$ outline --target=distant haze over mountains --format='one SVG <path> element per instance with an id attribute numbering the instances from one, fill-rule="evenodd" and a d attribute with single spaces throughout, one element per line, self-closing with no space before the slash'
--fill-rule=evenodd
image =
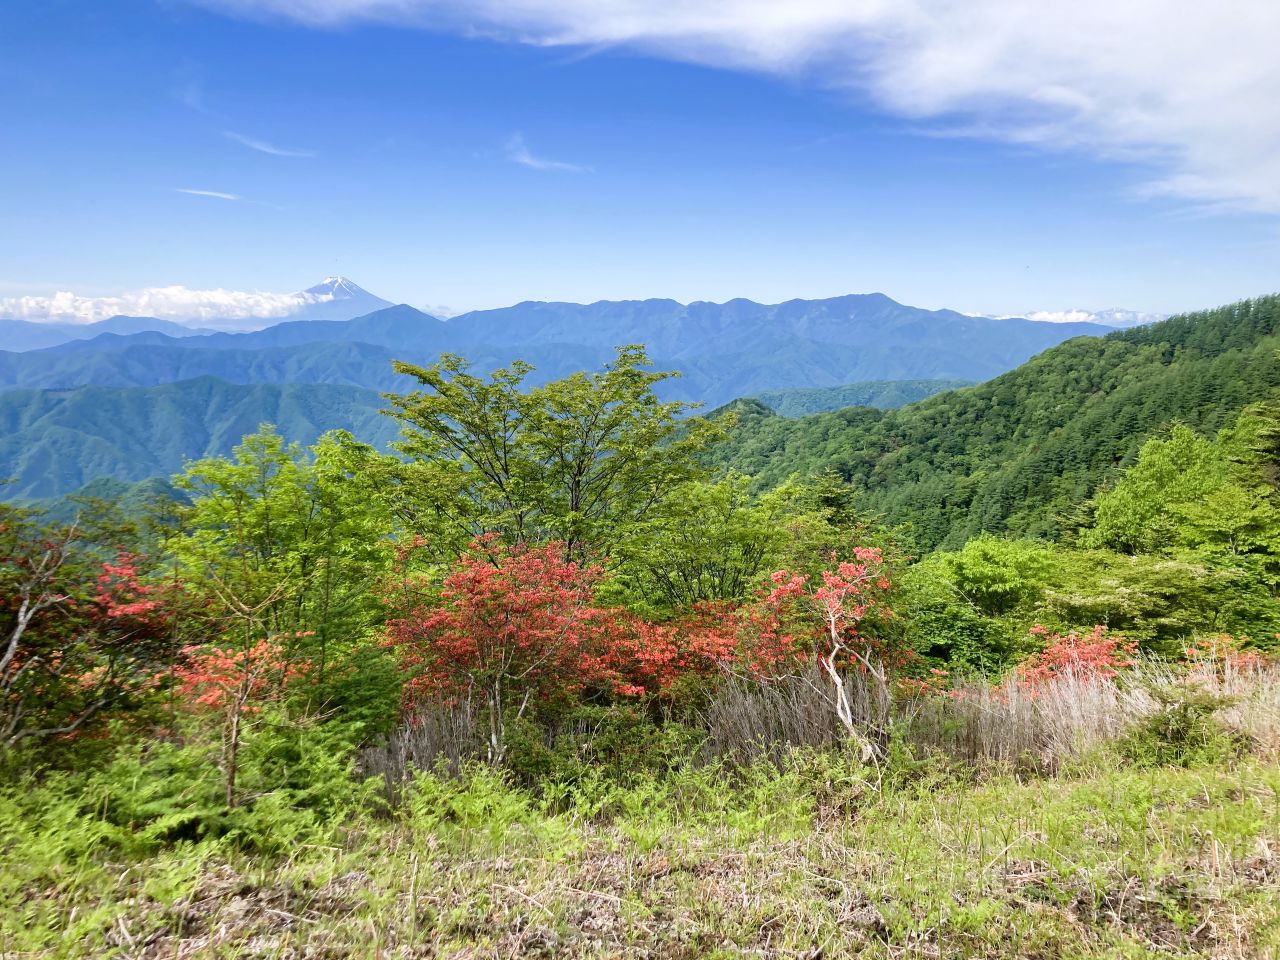
<path id="1" fill-rule="evenodd" d="M 36 350 L 0 352 L 0 388 L 66 389 L 86 386 L 143 387 L 208 376 L 240 384 L 336 383 L 378 390 L 401 389 L 409 384 L 390 369 L 392 358 L 427 364 L 444 352 L 461 353 L 482 373 L 523 358 L 536 366 L 535 382 L 602 366 L 620 344 L 643 343 L 659 368 L 681 371 L 682 377 L 663 386 L 668 396 L 715 405 L 763 391 L 836 386 L 863 381 L 946 379 L 980 381 L 1009 370 L 1040 351 L 1076 335 L 1102 335 L 1109 328 L 1085 323 L 1040 323 L 1019 319 L 1000 320 L 906 306 L 878 293 L 768 305 L 738 298 L 724 303 L 681 304 L 674 300 L 604 301 L 588 304 L 529 301 L 502 309 L 474 312 L 444 321 L 402 304 L 348 320 L 288 320 L 257 331 L 176 336 L 167 328 L 125 334 L 109 332 Z M 346 309 L 363 298 L 333 278 L 326 289 L 346 294 L 324 302 L 331 310 Z"/>

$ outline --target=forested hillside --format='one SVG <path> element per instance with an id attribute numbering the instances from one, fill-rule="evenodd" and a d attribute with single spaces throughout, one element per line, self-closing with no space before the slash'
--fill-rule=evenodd
<path id="1" fill-rule="evenodd" d="M 831 387 L 803 388 L 762 392 L 752 397 L 782 416 L 793 418 L 815 413 L 832 411 L 854 406 L 866 406 L 881 409 L 890 409 L 908 405 L 945 391 L 971 385 L 971 381 L 942 379 L 929 380 L 867 381 Z"/>
<path id="2" fill-rule="evenodd" d="M 182 469 L 188 460 L 211 455 L 225 455 L 263 422 L 275 423 L 292 440 L 310 444 L 327 430 L 346 429 L 382 447 L 397 433 L 392 422 L 379 414 L 384 402 L 376 392 L 349 386 L 324 384 L 237 385 L 208 377 L 147 388 L 86 387 L 63 391 L 11 391 L 0 394 L 0 478 L 10 482 L 0 487 L 0 498 L 49 498 L 75 491 L 91 481 L 103 479 L 135 481 L 168 476 Z"/>
<path id="3" fill-rule="evenodd" d="M 1096 338 L 1078 338 L 1043 352 L 1016 370 L 983 384 L 942 394 L 899 410 L 879 411 L 857 408 L 788 421 L 756 401 L 734 404 L 738 424 L 713 456 L 717 464 L 752 476 L 761 489 L 778 483 L 789 475 L 834 470 L 861 492 L 865 507 L 912 528 L 918 547 L 957 546 L 983 531 L 1057 537 L 1074 523 L 1083 504 L 1133 459 L 1144 440 L 1176 421 L 1206 432 L 1224 426 L 1247 403 L 1267 397 L 1280 385 L 1280 297 L 1269 296 Z"/>

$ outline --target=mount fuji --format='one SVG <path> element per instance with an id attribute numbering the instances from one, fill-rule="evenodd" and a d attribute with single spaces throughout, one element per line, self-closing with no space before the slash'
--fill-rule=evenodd
<path id="1" fill-rule="evenodd" d="M 299 296 L 304 302 L 298 313 L 287 320 L 302 320 L 306 319 L 343 321 L 366 315 L 395 305 L 365 290 L 347 278 L 340 276 L 329 276 L 319 283 L 300 292 Z"/>

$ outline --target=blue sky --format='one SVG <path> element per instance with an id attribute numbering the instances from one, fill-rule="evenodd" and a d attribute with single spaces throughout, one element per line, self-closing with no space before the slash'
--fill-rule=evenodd
<path id="1" fill-rule="evenodd" d="M 0 6 L 0 184 L 0 301 L 65 291 L 92 298 L 160 287 L 288 292 L 338 273 L 391 300 L 463 310 L 529 299 L 677 298 L 777 300 L 879 290 L 910 304 L 994 313 L 1116 306 L 1167 313 L 1280 289 L 1280 187 L 1267 160 L 1276 101 L 1254 103 L 1233 122 L 1240 98 L 1261 97 L 1272 77 L 1242 74 L 1235 89 L 1151 88 L 1181 48 L 1171 39 L 1168 60 L 1132 68 L 1131 90 L 1099 68 L 1056 80 L 1050 63 L 1021 95 L 964 74 L 973 89 L 959 101 L 954 74 L 924 83 L 918 63 L 948 63 L 933 38 L 849 70 L 849 58 L 863 57 L 866 25 L 818 3 L 813 14 L 836 20 L 796 26 L 779 49 L 766 40 L 777 23 L 745 36 L 716 24 L 640 23 L 624 9 L 614 21 L 553 0 L 507 5 L 487 0 L 475 17 L 403 0 L 270 0 L 272 15 L 248 17 L 237 1 L 56 0 Z M 1098 92 L 1118 88 L 1117 100 L 1161 104 L 1153 115 L 1133 116 L 1124 102 L 1100 105 Z M 984 68 L 1009 75 L 997 56 Z M 1206 155 L 1205 137 L 1225 145 Z"/>

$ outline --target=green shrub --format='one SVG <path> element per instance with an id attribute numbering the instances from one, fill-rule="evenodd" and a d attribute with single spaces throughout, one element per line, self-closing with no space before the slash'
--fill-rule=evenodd
<path id="1" fill-rule="evenodd" d="M 550 732 L 527 718 L 508 722 L 506 736 L 506 762 L 519 784 L 533 788 L 545 783 L 576 783 L 589 773 L 621 785 L 635 783 L 639 778 L 663 775 L 684 764 L 695 751 L 703 735 L 692 728 L 676 722 L 657 723 L 638 708 L 627 706 L 582 706 L 573 711 Z"/>
<path id="2" fill-rule="evenodd" d="M 1248 749 L 1248 738 L 1230 729 L 1217 718 L 1217 712 L 1232 703 L 1232 698 L 1221 696 L 1196 686 L 1152 686 L 1149 691 L 1159 707 L 1133 727 L 1117 744 L 1118 751 L 1128 762 L 1141 767 L 1168 766 L 1192 767 L 1226 762 L 1241 757 Z"/>

